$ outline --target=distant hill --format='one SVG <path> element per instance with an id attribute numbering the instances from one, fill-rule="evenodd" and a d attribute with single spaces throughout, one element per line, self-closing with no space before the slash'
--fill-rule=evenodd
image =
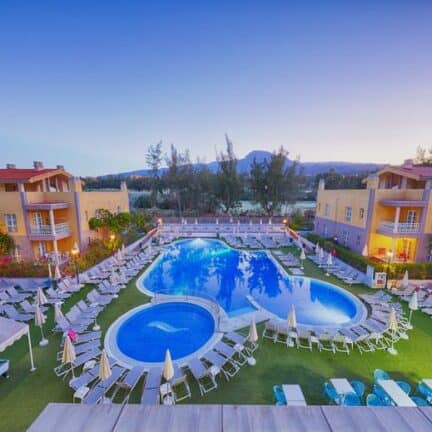
<path id="1" fill-rule="evenodd" d="M 300 164 L 303 169 L 304 174 L 313 176 L 334 169 L 341 174 L 354 174 L 375 171 L 382 168 L 384 164 L 368 163 L 358 163 L 335 161 L 330 161 L 328 162 L 301 162 Z M 271 157 L 271 152 L 265 151 L 257 150 L 249 153 L 243 158 L 238 160 L 238 171 L 241 173 L 248 172 L 255 157 L 255 159 L 260 162 Z M 150 175 L 150 169 L 140 169 L 132 171 L 113 174 L 112 175 L 126 177 L 136 175 L 141 175 L 145 176 Z M 206 164 L 210 170 L 214 172 L 217 171 L 218 165 L 218 161 L 213 161 Z M 287 159 L 287 164 L 293 163 L 290 159 Z M 160 172 L 164 172 L 167 168 L 162 168 Z"/>

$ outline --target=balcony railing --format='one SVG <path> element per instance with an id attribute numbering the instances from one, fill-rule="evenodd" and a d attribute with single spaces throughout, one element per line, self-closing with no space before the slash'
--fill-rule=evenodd
<path id="1" fill-rule="evenodd" d="M 31 230 L 31 234 L 40 236 L 67 235 L 71 233 L 71 230 L 68 223 L 60 223 L 58 224 L 53 225 L 55 226 L 50 225 L 46 225 L 32 226 Z"/>
<path id="2" fill-rule="evenodd" d="M 416 234 L 420 232 L 420 223 L 414 223 L 400 222 L 396 224 L 390 221 L 384 221 L 379 224 L 380 231 L 388 233 L 407 234 Z"/>

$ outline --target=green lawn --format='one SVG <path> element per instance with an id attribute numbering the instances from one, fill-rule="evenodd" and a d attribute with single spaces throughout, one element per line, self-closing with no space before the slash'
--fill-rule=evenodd
<path id="1" fill-rule="evenodd" d="M 409 334 L 411 338 L 399 342 L 396 346 L 399 352 L 396 357 L 381 351 L 361 355 L 356 351 L 350 355 L 313 352 L 291 348 L 265 340 L 260 340 L 260 346 L 256 352 L 257 365 L 254 367 L 244 366 L 238 375 L 229 382 L 219 379 L 220 384 L 217 390 L 202 398 L 194 381 L 189 379 L 194 397 L 188 403 L 272 404 L 272 388 L 273 384 L 296 383 L 301 384 L 308 404 L 324 404 L 325 400 L 321 396 L 323 381 L 333 377 L 344 377 L 362 380 L 371 389 L 373 370 L 378 367 L 388 371 L 394 378 L 406 380 L 414 386 L 421 378 L 432 377 L 430 362 L 432 355 L 432 331 L 430 318 L 424 314 L 416 312 L 413 319 L 414 329 Z M 53 369 L 57 364 L 55 357 L 60 341 L 60 335 L 49 333 L 49 346 L 41 348 L 36 344 L 40 338 L 39 329 L 32 327 L 32 336 L 35 347 L 34 352 L 37 369 L 34 373 L 30 373 L 26 338 L 21 340 L 0 355 L 11 360 L 10 380 L 0 380 L 0 431 L 22 431 L 31 424 L 48 402 L 72 402 L 72 392 L 66 383 L 54 375 Z M 99 317 L 98 321 L 104 331 L 119 316 L 131 308 L 149 300 L 137 290 L 133 279 L 126 290 L 122 291 L 118 299 L 114 300 Z M 334 278 L 327 278 L 321 270 L 307 261 L 304 266 L 307 275 L 337 283 L 357 294 L 368 290 L 364 287 L 350 287 L 342 284 Z M 65 310 L 88 292 L 90 286 L 71 298 L 64 307 Z M 132 395 L 131 402 L 138 402 L 140 387 Z M 52 314 L 50 312 L 47 329 L 53 327 Z"/>

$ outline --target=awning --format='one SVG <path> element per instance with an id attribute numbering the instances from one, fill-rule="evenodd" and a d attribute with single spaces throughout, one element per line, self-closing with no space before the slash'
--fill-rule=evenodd
<path id="1" fill-rule="evenodd" d="M 34 366 L 29 327 L 27 324 L 19 322 L 13 320 L 0 317 L 0 352 L 4 351 L 8 347 L 18 340 L 23 336 L 27 334 L 28 338 L 30 359 L 31 363 L 31 370 L 35 370 Z"/>

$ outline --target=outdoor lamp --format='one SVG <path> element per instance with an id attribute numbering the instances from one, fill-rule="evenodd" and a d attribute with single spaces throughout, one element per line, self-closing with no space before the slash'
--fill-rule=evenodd
<path id="1" fill-rule="evenodd" d="M 79 285 L 79 275 L 77 261 L 78 253 L 79 255 L 80 251 L 77 243 L 75 242 L 71 251 L 71 254 L 73 258 L 75 271 L 76 281 L 77 285 Z"/>

